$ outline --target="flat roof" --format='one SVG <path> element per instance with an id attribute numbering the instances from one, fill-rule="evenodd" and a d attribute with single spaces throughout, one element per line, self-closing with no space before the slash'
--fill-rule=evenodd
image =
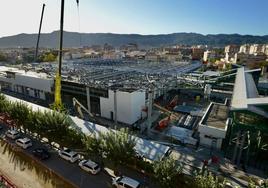
<path id="1" fill-rule="evenodd" d="M 243 67 L 237 69 L 237 73 L 235 83 L 232 99 L 231 104 L 231 109 L 234 110 L 248 110 L 249 106 L 262 105 L 268 105 L 268 97 L 260 97 L 255 83 L 253 77 L 250 73 L 255 71 L 257 70 L 247 70 Z"/>
<path id="2" fill-rule="evenodd" d="M 45 73 L 40 73 L 31 71 L 27 71 L 20 69 L 12 67 L 2 66 L 0 66 L 0 72 L 10 72 L 20 75 L 29 77 L 40 78 L 45 79 L 49 79 L 47 74 Z"/>
<path id="3" fill-rule="evenodd" d="M 207 117 L 204 123 L 206 125 L 210 127 L 212 127 L 220 129 L 225 129 L 226 125 L 226 123 L 228 116 L 228 107 L 225 105 L 214 103 L 212 103 L 208 112 L 206 115 L 207 115 Z"/>

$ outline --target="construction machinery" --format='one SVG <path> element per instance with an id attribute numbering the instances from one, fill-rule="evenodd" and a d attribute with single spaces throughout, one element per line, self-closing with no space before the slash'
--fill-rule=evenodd
<path id="1" fill-rule="evenodd" d="M 78 113 L 81 119 L 84 119 L 84 116 L 82 110 L 83 110 L 89 114 L 89 115 L 92 120 L 96 121 L 96 119 L 92 113 L 85 107 L 75 98 L 73 98 L 73 105 L 76 110 Z"/>

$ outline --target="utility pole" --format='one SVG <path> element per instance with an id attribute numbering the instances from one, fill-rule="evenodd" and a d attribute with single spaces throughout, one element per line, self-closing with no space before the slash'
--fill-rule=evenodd
<path id="1" fill-rule="evenodd" d="M 34 61 L 36 62 L 38 58 L 38 54 L 39 44 L 40 37 L 42 25 L 44 12 L 45 6 L 45 4 L 43 4 L 41 16 L 41 18 L 40 22 L 38 35 L 36 48 Z"/>

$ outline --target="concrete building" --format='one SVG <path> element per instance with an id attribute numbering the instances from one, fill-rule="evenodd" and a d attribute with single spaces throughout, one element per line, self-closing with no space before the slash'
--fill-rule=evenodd
<path id="1" fill-rule="evenodd" d="M 225 139 L 228 126 L 229 122 L 228 115 L 228 107 L 226 104 L 212 103 L 211 103 L 207 109 L 199 124 L 198 130 L 200 138 L 200 144 L 211 148 L 217 149 L 221 149 L 222 147 L 223 140 Z"/>
<path id="2" fill-rule="evenodd" d="M 116 91 L 109 90 L 108 93 L 108 97 L 100 97 L 100 105 L 101 117 L 128 124 L 130 125 L 135 123 L 137 121 L 142 118 L 142 110 L 145 106 L 145 92 L 143 91 L 130 90 L 126 90 L 120 89 L 122 90 L 114 90 Z"/>
<path id="3" fill-rule="evenodd" d="M 244 65 L 250 68 L 256 68 L 260 67 L 260 63 L 262 63 L 266 61 L 267 60 L 267 56 L 263 53 L 248 54 L 242 53 L 239 53 L 235 54 L 234 58 L 233 63 L 235 63 L 239 64 Z"/>
<path id="4" fill-rule="evenodd" d="M 195 60 L 201 60 L 204 54 L 204 51 L 206 51 L 202 48 L 192 48 L 192 59 Z"/>
<path id="5" fill-rule="evenodd" d="M 208 50 L 204 52 L 203 55 L 203 61 L 207 62 L 208 61 L 211 59 L 216 59 L 217 56 L 216 55 L 215 51 L 210 51 Z"/>
<path id="6" fill-rule="evenodd" d="M 250 45 L 248 44 L 243 44 L 245 45 L 241 45 L 240 48 L 239 53 L 243 53 L 248 54 L 250 50 Z"/>
<path id="7" fill-rule="evenodd" d="M 48 75 L 44 73 L 29 72 L 22 70 L 17 69 L 15 68 L 11 68 L 3 66 L 1 66 L 0 69 L 0 81 L 1 89 L 4 90 L 22 94 L 26 96 L 28 96 L 44 100 L 47 100 L 52 92 L 54 85 L 54 79 L 50 77 L 46 76 Z"/>
<path id="8" fill-rule="evenodd" d="M 238 166 L 242 163 L 245 165 L 252 165 L 256 168 L 268 169 L 267 159 L 268 153 L 267 144 L 268 146 L 268 97 L 262 96 L 259 95 L 256 84 L 258 83 L 258 76 L 260 73 L 261 69 L 251 70 L 247 70 L 243 67 L 237 70 L 237 72 L 233 94 L 231 103 L 230 114 L 232 118 L 232 122 L 228 129 L 227 140 L 225 150 L 227 156 Z"/>

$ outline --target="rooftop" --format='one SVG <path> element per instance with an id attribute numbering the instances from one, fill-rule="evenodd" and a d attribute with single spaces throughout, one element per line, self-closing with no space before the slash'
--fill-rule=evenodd
<path id="1" fill-rule="evenodd" d="M 260 115 L 268 117 L 268 113 L 264 111 L 260 108 L 257 106 L 264 105 L 268 105 L 268 97 L 263 97 L 259 96 L 259 94 L 251 72 L 260 71 L 260 69 L 252 70 L 247 70 L 246 71 L 244 67 L 237 69 L 237 72 L 234 89 L 232 99 L 231 106 L 231 110 L 248 110 Z"/>
<path id="2" fill-rule="evenodd" d="M 226 121 L 228 117 L 228 107 L 225 105 L 213 103 L 212 104 L 207 114 L 207 116 L 208 116 L 206 121 L 205 124 L 210 127 L 214 127 L 220 129 L 225 129 L 226 125 Z"/>

